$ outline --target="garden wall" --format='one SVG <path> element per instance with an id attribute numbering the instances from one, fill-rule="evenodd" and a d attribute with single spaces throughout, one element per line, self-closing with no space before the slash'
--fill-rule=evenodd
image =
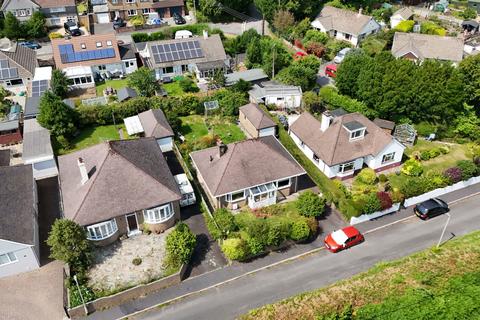
<path id="1" fill-rule="evenodd" d="M 404 203 L 404 207 L 408 207 L 419 203 L 434 197 L 438 197 L 445 194 L 465 188 L 475 184 L 480 183 L 480 177 L 473 177 L 468 180 L 459 182 L 450 186 L 443 188 L 436 189 L 418 196 L 406 199 Z"/>
<path id="2" fill-rule="evenodd" d="M 352 217 L 350 220 L 350 225 L 353 225 L 357 224 L 377 218 L 398 211 L 400 208 L 400 203 L 395 203 L 397 204 L 393 204 L 391 208 L 382 211 L 378 211 L 374 213 L 370 214 L 366 214 L 356 217 Z"/>
<path id="3" fill-rule="evenodd" d="M 100 298 L 86 303 L 89 314 L 97 310 L 107 309 L 121 304 L 128 301 L 141 297 L 170 286 L 175 285 L 181 282 L 187 269 L 187 265 L 182 265 L 179 271 L 174 274 L 147 284 L 137 286 L 110 296 Z M 84 305 L 80 305 L 73 308 L 69 308 L 68 311 L 70 318 L 74 319 L 78 319 L 85 316 Z"/>

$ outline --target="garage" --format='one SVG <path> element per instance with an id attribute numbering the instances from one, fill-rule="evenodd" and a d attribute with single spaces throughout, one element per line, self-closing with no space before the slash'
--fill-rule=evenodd
<path id="1" fill-rule="evenodd" d="M 105 23 L 110 23 L 110 18 L 109 13 L 97 13 L 97 19 L 98 23 L 102 24 Z"/>

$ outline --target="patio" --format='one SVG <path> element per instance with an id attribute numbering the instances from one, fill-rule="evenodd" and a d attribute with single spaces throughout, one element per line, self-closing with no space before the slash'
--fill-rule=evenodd
<path id="1" fill-rule="evenodd" d="M 94 253 L 94 263 L 88 274 L 89 276 L 89 286 L 97 293 L 102 292 L 107 293 L 115 291 L 116 292 L 143 283 L 147 283 L 163 277 L 163 263 L 165 252 L 166 236 L 174 229 L 170 229 L 162 234 L 141 234 L 124 240 L 120 240 L 108 246 L 95 248 Z M 135 266 L 132 262 L 134 258 L 141 258 L 141 263 Z"/>

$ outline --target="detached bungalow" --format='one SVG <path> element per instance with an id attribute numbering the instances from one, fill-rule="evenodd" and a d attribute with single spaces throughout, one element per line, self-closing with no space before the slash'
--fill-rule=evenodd
<path id="1" fill-rule="evenodd" d="M 105 245 L 113 242 L 123 235 L 132 236 L 141 232 L 141 227 L 143 223 L 154 232 L 161 232 L 173 226 L 180 216 L 180 209 L 179 202 L 181 195 L 176 182 L 158 145 L 154 138 L 144 138 L 136 140 L 126 140 L 105 142 L 58 158 L 60 175 L 60 187 L 62 196 L 64 217 L 72 220 L 85 227 L 89 239 L 94 241 L 96 245 Z"/>
<path id="2" fill-rule="evenodd" d="M 286 85 L 272 81 L 266 81 L 268 82 L 263 82 L 259 85 L 255 84 L 249 92 L 249 98 L 250 102 L 258 104 L 263 104 L 267 105 L 272 104 L 276 105 L 279 109 L 293 109 L 297 108 L 301 106 L 302 98 L 302 89 L 298 86 Z"/>
<path id="3" fill-rule="evenodd" d="M 332 111 L 323 112 L 321 122 L 307 112 L 303 113 L 289 128 L 289 134 L 305 155 L 326 175 L 330 178 L 337 177 L 343 179 L 352 177 L 355 171 L 362 169 L 366 165 L 376 171 L 380 171 L 400 165 L 405 147 L 399 142 L 377 125 L 364 116 L 358 113 L 346 113 L 342 108 Z"/>
<path id="4" fill-rule="evenodd" d="M 36 269 L 40 267 L 40 257 L 37 200 L 37 192 L 30 165 L 20 165 L 18 166 L 10 166 L 0 167 L 0 207 L 0 278 Z"/>
<path id="5" fill-rule="evenodd" d="M 392 29 L 396 27 L 401 22 L 409 20 L 413 17 L 414 13 L 411 9 L 407 7 L 403 7 L 393 13 L 393 14 L 390 18 L 390 25 Z"/>
<path id="6" fill-rule="evenodd" d="M 214 208 L 224 208 L 237 209 L 247 205 L 251 208 L 258 208 L 274 204 L 278 201 L 297 191 L 298 183 L 298 177 L 304 175 L 305 171 L 275 137 L 267 136 L 256 139 L 246 140 L 226 145 L 220 143 L 218 146 L 194 152 L 190 154 L 198 179 L 206 192 Z"/>
<path id="7" fill-rule="evenodd" d="M 250 103 L 239 108 L 239 121 L 241 126 L 247 133 L 251 138 L 256 138 L 271 135 L 275 135 L 276 130 L 276 126 L 275 122 L 271 119 L 269 114 L 260 108 L 258 105 Z"/>
<path id="8" fill-rule="evenodd" d="M 362 9 L 360 9 L 358 13 L 345 9 L 341 9 L 329 6 L 325 6 L 311 24 L 312 27 L 318 30 L 326 33 L 339 40 L 344 40 L 349 42 L 356 47 L 367 35 L 378 33 L 381 29 L 380 24 L 374 20 L 372 16 L 362 15 Z"/>

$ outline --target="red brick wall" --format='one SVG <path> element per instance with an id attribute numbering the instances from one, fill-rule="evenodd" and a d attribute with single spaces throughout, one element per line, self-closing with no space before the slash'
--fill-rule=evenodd
<path id="1" fill-rule="evenodd" d="M 19 129 L 15 133 L 11 133 L 3 135 L 0 134 L 0 145 L 6 145 L 15 144 L 20 142 L 23 140 Z"/>

